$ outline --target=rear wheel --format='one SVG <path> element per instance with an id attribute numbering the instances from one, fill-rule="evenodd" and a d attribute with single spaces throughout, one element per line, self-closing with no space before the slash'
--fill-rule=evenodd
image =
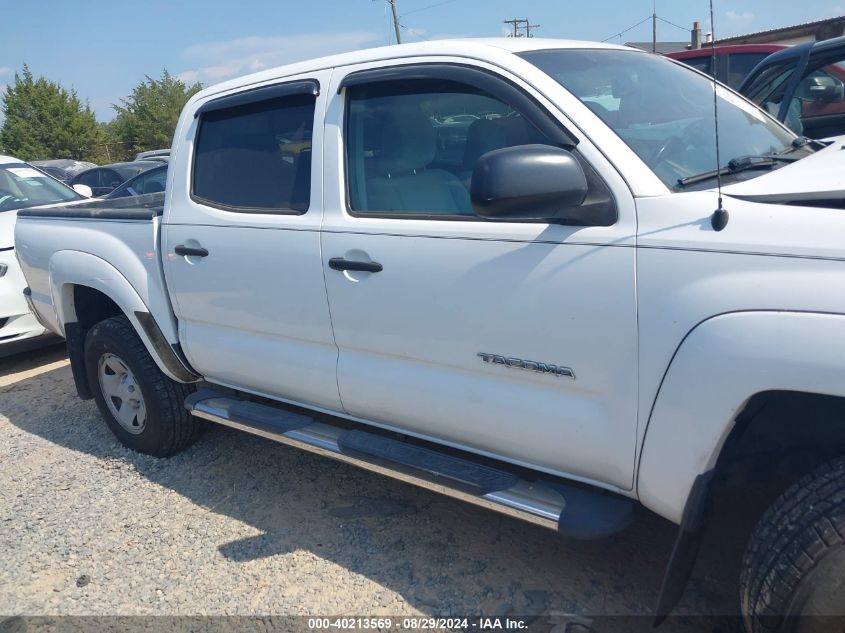
<path id="1" fill-rule="evenodd" d="M 100 411 L 112 431 L 124 445 L 140 452 L 158 456 L 167 456 L 181 451 L 196 439 L 199 429 L 198 421 L 184 409 L 184 398 L 195 390 L 193 386 L 177 383 L 162 373 L 126 317 L 118 316 L 97 323 L 88 332 L 85 343 L 85 361 L 88 380 Z"/>
<path id="2" fill-rule="evenodd" d="M 822 466 L 800 480 L 779 497 L 763 516 L 753 533 L 744 557 L 740 587 L 743 611 L 750 633 L 838 631 L 845 631 L 845 458 L 839 458 Z"/>

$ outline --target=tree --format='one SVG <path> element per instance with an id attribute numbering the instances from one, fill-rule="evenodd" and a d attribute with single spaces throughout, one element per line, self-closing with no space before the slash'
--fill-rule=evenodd
<path id="1" fill-rule="evenodd" d="M 42 77 L 36 79 L 25 64 L 21 72 L 15 74 L 14 84 L 7 87 L 2 99 L 2 107 L 5 118 L 0 133 L 0 148 L 5 152 L 26 161 L 59 158 L 71 158 L 79 160 L 98 160 L 105 141 L 104 133 L 90 107 L 82 103 L 74 90 L 67 91 L 59 84 Z"/>
<path id="2" fill-rule="evenodd" d="M 190 97 L 202 88 L 201 84 L 188 85 L 164 70 L 160 78 L 156 80 L 146 75 L 146 80 L 137 86 L 129 97 L 121 100 L 122 105 L 113 105 L 118 114 L 109 126 L 113 138 L 120 143 L 127 157 L 141 151 L 170 147 L 180 112 Z"/>

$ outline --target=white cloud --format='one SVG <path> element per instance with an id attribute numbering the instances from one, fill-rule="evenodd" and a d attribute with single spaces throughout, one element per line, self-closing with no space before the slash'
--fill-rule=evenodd
<path id="1" fill-rule="evenodd" d="M 822 19 L 834 17 L 839 17 L 845 15 L 845 5 L 837 4 L 826 9 L 820 14 Z"/>
<path id="2" fill-rule="evenodd" d="M 182 56 L 188 67 L 177 75 L 182 80 L 190 83 L 200 81 L 207 86 L 232 77 L 298 61 L 375 45 L 381 38 L 380 34 L 364 31 L 351 31 L 336 33 L 314 33 L 289 36 L 252 36 L 223 41 L 192 45 L 183 51 Z"/>
<path id="3" fill-rule="evenodd" d="M 11 67 L 5 66 L 0 66 L 0 76 L 9 75 L 13 74 L 13 70 Z"/>
<path id="4" fill-rule="evenodd" d="M 735 24 L 747 24 L 753 21 L 755 17 L 754 13 L 748 12 L 744 12 L 728 11 L 724 14 L 729 22 Z"/>

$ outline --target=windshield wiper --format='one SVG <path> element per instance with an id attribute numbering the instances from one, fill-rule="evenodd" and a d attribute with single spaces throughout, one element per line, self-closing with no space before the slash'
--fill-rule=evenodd
<path id="1" fill-rule="evenodd" d="M 813 147 L 817 150 L 823 149 L 832 143 L 832 141 L 826 142 L 809 138 L 805 136 L 799 136 L 792 140 L 791 145 L 777 153 L 788 153 L 795 149 L 804 148 L 808 146 Z"/>
<path id="2" fill-rule="evenodd" d="M 714 178 L 721 175 L 728 175 L 752 169 L 770 169 L 780 162 L 794 162 L 801 159 L 797 157 L 773 153 L 771 154 L 752 155 L 739 157 L 730 160 L 725 167 L 678 179 L 678 186 L 683 187 Z"/>

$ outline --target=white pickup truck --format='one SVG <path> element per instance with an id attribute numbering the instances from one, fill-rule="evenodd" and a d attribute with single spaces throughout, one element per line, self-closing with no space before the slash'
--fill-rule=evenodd
<path id="1" fill-rule="evenodd" d="M 742 564 L 741 603 L 750 631 L 792 630 L 805 614 L 843 615 L 845 604 L 845 159 L 841 141 L 822 143 L 800 138 L 736 94 L 675 61 L 612 45 L 537 39 L 432 42 L 362 51 L 281 67 L 210 87 L 189 100 L 176 129 L 166 191 L 162 198 L 20 211 L 15 248 L 29 286 L 25 294 L 44 325 L 65 336 L 79 395 L 95 399 L 109 426 L 126 446 L 155 455 L 172 455 L 194 441 L 203 418 L 361 466 L 579 537 L 600 537 L 626 527 L 635 501 L 680 525 L 657 611 L 663 617 L 679 599 L 723 487 L 745 487 L 755 523 Z M 714 90 L 717 95 L 722 164 L 715 149 Z"/>

